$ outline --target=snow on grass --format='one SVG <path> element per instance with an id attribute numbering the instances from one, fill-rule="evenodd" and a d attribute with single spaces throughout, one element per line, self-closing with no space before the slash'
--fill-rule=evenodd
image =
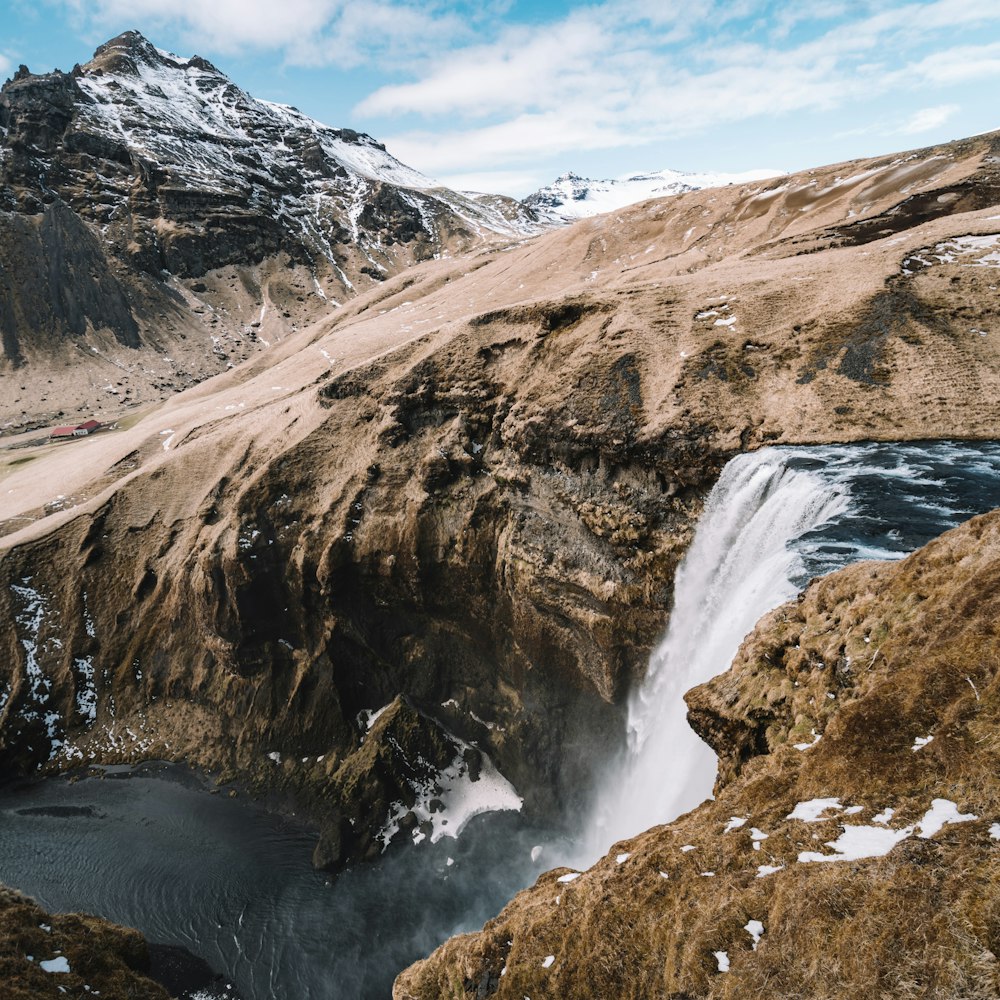
<path id="1" fill-rule="evenodd" d="M 685 845 L 680 848 L 681 851 L 686 853 L 692 851 L 696 849 L 696 845 L 692 845 L 688 844 L 690 845 Z"/>
<path id="2" fill-rule="evenodd" d="M 806 823 L 818 822 L 825 818 L 823 814 L 830 810 L 842 811 L 844 807 L 841 804 L 839 798 L 818 798 L 798 803 L 786 818 L 799 820 Z"/>
<path id="3" fill-rule="evenodd" d="M 946 825 L 973 821 L 979 818 L 973 813 L 961 814 L 954 802 L 944 799 L 933 799 L 930 808 L 916 824 L 895 830 L 886 826 L 893 811 L 887 810 L 874 819 L 882 825 L 876 826 L 859 825 L 855 826 L 842 825 L 842 832 L 837 839 L 825 844 L 836 853 L 801 852 L 798 856 L 798 862 L 805 863 L 840 861 L 851 861 L 884 856 L 896 845 L 916 833 L 921 839 L 928 839 L 936 835 Z"/>
<path id="4" fill-rule="evenodd" d="M 736 323 L 736 317 L 731 317 L 723 319 L 716 319 L 713 326 L 720 327 L 730 327 Z"/>
<path id="5" fill-rule="evenodd" d="M 887 825 L 896 811 L 892 808 L 887 807 L 872 818 L 872 822 L 878 824 Z"/>
<path id="6" fill-rule="evenodd" d="M 727 833 L 740 828 L 744 826 L 747 821 L 747 817 L 740 817 L 732 816 L 722 832 Z"/>
<path id="7" fill-rule="evenodd" d="M 757 867 L 757 878 L 762 878 L 773 874 L 784 869 L 784 865 L 762 865 Z"/>
<path id="8" fill-rule="evenodd" d="M 822 734 L 818 734 L 814 728 L 811 732 L 813 739 L 809 742 L 798 743 L 793 745 L 796 750 L 803 751 L 807 750 L 816 745 L 822 739 Z"/>
<path id="9" fill-rule="evenodd" d="M 800 863 L 840 861 L 849 861 L 884 856 L 897 844 L 911 835 L 912 827 L 897 831 L 881 826 L 843 826 L 841 835 L 837 839 L 825 844 L 837 853 L 829 855 L 812 852 L 802 852 L 797 856 Z"/>
<path id="10" fill-rule="evenodd" d="M 712 953 L 717 962 L 718 972 L 723 973 L 728 972 L 730 968 L 730 960 L 726 951 L 717 951 Z"/>
<path id="11" fill-rule="evenodd" d="M 918 737 L 915 739 L 911 749 L 914 753 L 932 742 L 934 738 L 933 734 L 925 737 Z"/>
<path id="12" fill-rule="evenodd" d="M 579 878 L 582 873 L 578 872 L 571 872 L 561 876 L 556 880 L 560 883 L 569 883 Z"/>
<path id="13" fill-rule="evenodd" d="M 68 960 L 63 955 L 56 958 L 39 962 L 39 965 L 42 970 L 48 973 L 58 973 L 65 974 L 71 972 Z"/>
<path id="14" fill-rule="evenodd" d="M 616 864 L 621 864 L 628 860 L 631 854 L 627 852 L 616 855 Z"/>
<path id="15" fill-rule="evenodd" d="M 764 933 L 764 926 L 762 922 L 756 919 L 752 919 L 743 927 L 751 937 L 752 941 L 752 948 L 755 952 Z"/>
<path id="16" fill-rule="evenodd" d="M 954 824 L 975 821 L 979 817 L 971 813 L 961 814 L 954 802 L 944 799 L 933 799 L 930 808 L 916 825 L 919 831 L 918 836 L 924 840 L 935 836 L 946 824 Z"/>
<path id="17" fill-rule="evenodd" d="M 751 827 L 750 836 L 753 843 L 754 850 L 761 850 L 761 841 L 768 839 L 769 835 L 755 827 Z"/>
<path id="18" fill-rule="evenodd" d="M 547 969 L 551 967 L 554 963 L 555 959 L 554 955 L 548 955 L 542 962 L 542 968 Z"/>
<path id="19" fill-rule="evenodd" d="M 993 823 L 990 827 L 988 831 L 991 838 L 992 839 L 1000 841 L 1000 823 Z"/>

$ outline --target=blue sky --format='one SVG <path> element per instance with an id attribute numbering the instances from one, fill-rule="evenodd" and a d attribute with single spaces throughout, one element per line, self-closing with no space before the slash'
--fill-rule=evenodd
<path id="1" fill-rule="evenodd" d="M 184 55 L 203 54 L 256 96 L 289 103 L 327 124 L 350 127 L 373 134 L 403 161 L 453 186 L 523 195 L 569 170 L 597 178 L 665 168 L 696 170 L 796 169 L 935 143 L 1000 127 L 995 95 L 1000 77 L 1000 4 L 992 0 L 728 0 L 605 0 L 597 2 L 490 0 L 0 0 L 0 77 L 24 62 L 35 72 L 86 61 L 99 42 L 135 26 L 159 46 Z"/>

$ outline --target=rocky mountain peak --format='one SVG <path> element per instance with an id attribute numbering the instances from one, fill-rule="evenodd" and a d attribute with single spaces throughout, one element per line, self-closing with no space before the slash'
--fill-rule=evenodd
<path id="1" fill-rule="evenodd" d="M 0 269 L 17 276 L 9 292 L 15 305 L 0 311 L 1 366 L 51 362 L 53 351 L 103 350 L 109 344 L 141 345 L 143 324 L 178 330 L 197 318 L 199 348 L 160 346 L 168 358 L 192 354 L 183 368 L 197 379 L 244 358 L 257 346 L 253 334 L 269 315 L 268 343 L 417 261 L 536 231 L 532 213 L 512 199 L 478 199 L 447 190 L 395 158 L 379 141 L 354 129 L 329 127 L 288 106 L 254 98 L 203 57 L 180 57 L 159 49 L 138 31 L 127 31 L 98 47 L 92 60 L 67 73 L 32 74 L 24 68 L 0 90 Z M 261 269 L 285 277 L 268 292 Z M 72 322 L 55 303 L 73 300 Z M 107 344 L 81 340 L 102 334 L 111 333 Z M 117 364 L 130 371 L 138 362 L 118 357 Z M 191 283 L 184 291 L 166 287 L 174 280 Z M 234 338 L 231 351 L 221 349 L 222 336 Z M 112 315 L 102 304 L 119 302 Z M 90 384 L 108 384 L 96 374 Z"/>

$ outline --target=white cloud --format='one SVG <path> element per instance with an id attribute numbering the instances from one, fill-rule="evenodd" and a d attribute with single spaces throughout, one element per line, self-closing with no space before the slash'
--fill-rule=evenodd
<path id="1" fill-rule="evenodd" d="M 0 77 L 7 78 L 10 74 L 13 65 L 10 59 L 0 53 Z"/>
<path id="2" fill-rule="evenodd" d="M 953 104 L 925 108 L 918 111 L 896 131 L 900 134 L 910 135 L 920 134 L 938 128 L 960 111 L 960 106 Z"/>
<path id="3" fill-rule="evenodd" d="M 178 32 L 194 50 L 244 55 L 247 50 L 280 52 L 289 64 L 353 66 L 379 56 L 410 60 L 424 56 L 434 47 L 470 40 L 477 17 L 461 17 L 461 9 L 440 0 L 422 3 L 417 0 L 46 0 L 50 5 L 70 10 L 79 26 L 91 33 L 114 29 L 124 23 L 142 25 L 146 30 L 171 29 Z"/>
<path id="4" fill-rule="evenodd" d="M 968 82 L 1000 75 L 1000 43 L 993 43 L 988 45 L 955 47 L 929 55 L 911 67 L 914 75 L 927 81 L 939 85 L 945 85 Z"/>
<path id="5" fill-rule="evenodd" d="M 441 54 L 414 82 L 381 87 L 358 105 L 357 113 L 372 116 L 415 115 L 447 122 L 445 129 L 411 130 L 385 139 L 401 158 L 433 173 L 515 168 L 544 156 L 650 144 L 706 132 L 733 123 L 805 112 L 828 112 L 919 87 L 1000 74 L 1000 44 L 946 49 L 956 32 L 1000 21 L 1000 6 L 973 0 L 919 0 L 889 5 L 886 0 L 811 0 L 777 23 L 764 0 L 744 0 L 743 4 L 709 0 L 604 0 L 532 32 L 512 26 L 491 41 Z M 942 104 L 916 113 L 904 127 L 907 132 L 927 131 L 945 122 L 958 108 Z M 758 28 L 727 31 L 725 22 L 748 16 Z M 806 40 L 787 43 L 786 36 L 807 20 Z"/>

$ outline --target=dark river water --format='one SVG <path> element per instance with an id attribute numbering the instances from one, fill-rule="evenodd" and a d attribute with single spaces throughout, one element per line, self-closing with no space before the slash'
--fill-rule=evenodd
<path id="1" fill-rule="evenodd" d="M 111 768 L 104 779 L 54 780 L 0 787 L 0 881 L 27 892 L 53 911 L 85 910 L 140 929 L 154 943 L 182 946 L 208 962 L 247 1000 L 363 1000 L 388 997 L 395 974 L 451 935 L 481 926 L 517 891 L 577 850 L 511 812 L 480 816 L 470 822 L 457 841 L 449 838 L 391 849 L 378 863 L 359 867 L 332 879 L 310 868 L 314 836 L 293 821 L 267 814 L 246 800 L 209 794 L 208 785 L 182 767 L 159 765 L 135 773 Z M 790 468 L 813 471 L 847 499 L 836 519 L 799 537 L 792 545 L 804 564 L 796 583 L 863 558 L 897 558 L 973 514 L 1000 506 L 1000 444 L 862 445 L 773 449 Z M 541 844 L 545 850 L 532 861 L 532 846 Z"/>
<path id="2" fill-rule="evenodd" d="M 315 837 L 293 821 L 263 812 L 248 801 L 209 794 L 209 784 L 177 765 L 154 765 L 137 773 L 113 767 L 106 778 L 71 782 L 62 779 L 10 786 L 0 792 L 0 882 L 20 888 L 54 911 L 84 909 L 142 930 L 152 942 L 184 946 L 223 974 L 245 1000 L 321 1000 L 389 996 L 394 975 L 452 934 L 478 927 L 497 912 L 512 894 L 552 864 L 552 846 L 533 863 L 530 849 L 551 834 L 530 830 L 515 812 L 474 817 L 457 840 L 450 838 L 392 849 L 376 864 L 360 866 L 333 878 L 313 870 L 310 860 Z"/>

